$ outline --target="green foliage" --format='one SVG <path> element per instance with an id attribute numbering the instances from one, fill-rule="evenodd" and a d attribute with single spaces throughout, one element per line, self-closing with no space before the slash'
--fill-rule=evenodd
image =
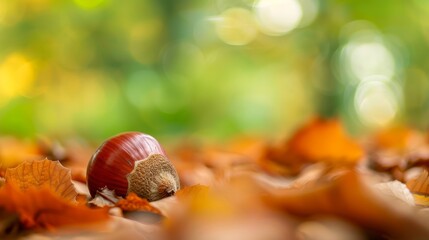
<path id="1" fill-rule="evenodd" d="M 136 130 L 169 137 L 189 135 L 205 138 L 223 138 L 238 134 L 256 134 L 264 136 L 278 136 L 289 132 L 311 115 L 341 116 L 352 130 L 357 131 L 382 127 L 388 124 L 405 122 L 421 128 L 427 128 L 428 98 L 422 89 L 428 89 L 426 45 L 429 39 L 428 20 L 429 4 L 424 1 L 339 1 L 298 0 L 304 17 L 309 17 L 312 10 L 316 9 L 316 18 L 281 34 L 273 34 L 263 28 L 257 1 L 236 0 L 198 1 L 171 1 L 129 0 L 126 4 L 120 1 L 98 0 L 85 1 L 18 0 L 0 2 L 0 129 L 3 133 L 34 136 L 40 134 L 63 136 L 81 135 L 93 139 L 101 139 L 121 131 Z M 341 56 L 341 52 L 353 38 L 349 31 L 356 31 L 357 26 L 375 33 L 371 41 L 384 44 L 393 57 L 394 116 L 389 112 L 373 118 L 366 116 L 376 109 L 361 107 L 356 95 L 360 85 L 353 81 Z M 360 59 L 364 64 L 372 57 Z M 359 20 L 365 24 L 354 24 Z"/>

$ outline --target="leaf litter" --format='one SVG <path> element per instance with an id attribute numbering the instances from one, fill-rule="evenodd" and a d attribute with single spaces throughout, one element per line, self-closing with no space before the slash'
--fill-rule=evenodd
<path id="1" fill-rule="evenodd" d="M 125 199 L 117 197 L 110 189 L 103 189 L 93 200 L 86 191 L 84 171 L 91 152 L 95 150 L 93 146 L 75 142 L 62 145 L 55 141 L 45 140 L 34 144 L 7 137 L 0 140 L 0 149 L 5 146 L 14 146 L 15 152 L 0 153 L 0 169 L 5 181 L 0 181 L 0 236 L 9 237 L 23 236 L 29 239 L 73 239 L 78 236 L 87 239 L 119 239 L 123 238 L 207 240 L 212 239 L 322 239 L 427 239 L 429 235 L 429 178 L 427 168 L 429 164 L 429 139 L 422 133 L 404 126 L 390 128 L 359 139 L 349 136 L 339 120 L 333 119 L 312 118 L 292 135 L 278 143 L 254 137 L 241 137 L 223 145 L 216 145 L 189 141 L 167 149 L 171 160 L 176 167 L 183 187 L 174 195 L 151 203 L 132 194 Z M 49 157 L 61 161 L 40 160 Z"/>

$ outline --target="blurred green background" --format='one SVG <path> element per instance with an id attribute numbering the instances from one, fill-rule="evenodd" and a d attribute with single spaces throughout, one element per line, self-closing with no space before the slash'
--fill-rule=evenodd
<path id="1" fill-rule="evenodd" d="M 122 131 L 136 130 L 146 132 L 163 138 L 188 136 L 211 139 L 224 139 L 239 135 L 254 135 L 266 137 L 276 137 L 288 134 L 310 117 L 316 115 L 341 117 L 351 132 L 359 134 L 402 122 L 424 130 L 428 127 L 429 102 L 428 55 L 429 31 L 429 1 L 421 0 L 408 1 L 282 0 L 191 0 L 185 1 L 163 0 L 133 0 L 123 1 L 101 0 L 0 0 L 0 133 L 29 137 L 44 135 L 61 138 L 80 136 L 95 140 L 102 139 Z"/>

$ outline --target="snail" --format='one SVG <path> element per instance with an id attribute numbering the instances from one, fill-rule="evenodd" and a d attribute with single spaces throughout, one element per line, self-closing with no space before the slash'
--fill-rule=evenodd
<path id="1" fill-rule="evenodd" d="M 136 193 L 140 197 L 152 201 L 173 195 L 180 187 L 179 178 L 177 172 L 159 143 L 154 137 L 140 132 L 127 132 L 112 137 L 104 142 L 96 151 L 92 156 L 87 167 L 87 183 L 91 196 L 95 197 L 96 193 L 104 188 L 115 191 L 116 195 L 123 197 L 132 192 Z"/>

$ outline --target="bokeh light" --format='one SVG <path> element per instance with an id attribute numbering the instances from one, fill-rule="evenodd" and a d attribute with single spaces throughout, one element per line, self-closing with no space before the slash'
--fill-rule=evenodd
<path id="1" fill-rule="evenodd" d="M 364 30 L 352 35 L 341 51 L 339 63 L 341 64 L 338 67 L 343 73 L 344 81 L 361 81 L 367 77 L 374 75 L 381 75 L 391 79 L 395 74 L 396 68 L 394 56 L 383 40 L 382 36 L 376 32 Z"/>
<path id="2" fill-rule="evenodd" d="M 30 92 L 35 78 L 35 68 L 32 62 L 22 55 L 18 53 L 13 53 L 6 58 L 0 65 L 0 106 L 6 103 L 13 98 L 19 96 L 24 96 Z"/>
<path id="3" fill-rule="evenodd" d="M 254 40 L 257 35 L 257 30 L 253 16 L 250 11 L 242 8 L 230 8 L 223 12 L 220 17 L 215 19 L 216 29 L 217 34 L 221 40 L 228 44 L 233 45 L 244 45 L 249 43 Z"/>
<path id="4" fill-rule="evenodd" d="M 309 25 L 315 21 L 319 13 L 320 8 L 320 4 L 319 0 L 300 0 L 299 2 L 301 6 L 302 10 L 302 17 L 299 24 L 299 27 L 305 27 Z"/>
<path id="5" fill-rule="evenodd" d="M 296 0 L 259 0 L 254 7 L 259 25 L 260 25 L 261 31 L 269 35 L 281 35 L 285 34 L 289 32 L 298 26 L 303 16 L 303 10 L 301 4 Z"/>
<path id="6" fill-rule="evenodd" d="M 401 97 L 392 83 L 389 83 L 389 79 L 379 75 L 375 75 L 369 77 L 361 82 L 357 87 L 354 99 L 354 103 L 357 114 L 362 123 L 370 127 L 384 127 L 392 121 L 398 113 L 400 106 Z"/>
<path id="7" fill-rule="evenodd" d="M 344 25 L 341 29 L 339 38 L 343 44 L 337 51 L 334 60 L 334 73 L 341 84 L 344 91 L 343 99 L 344 103 L 343 107 L 350 122 L 355 123 L 351 125 L 359 131 L 381 129 L 396 123 L 401 119 L 404 112 L 404 99 L 402 89 L 404 82 L 403 70 L 405 60 L 401 53 L 400 44 L 381 32 L 374 24 L 368 21 L 359 20 L 350 22 Z"/>
<path id="8" fill-rule="evenodd" d="M 123 130 L 134 130 L 148 132 L 161 137 L 186 135 L 222 139 L 241 134 L 281 137 L 291 132 L 310 116 L 319 115 L 326 117 L 341 116 L 350 131 L 356 134 L 394 124 L 406 123 L 422 129 L 429 129 L 429 82 L 428 57 L 425 50 L 429 37 L 427 14 L 429 5 L 424 1 L 414 0 L 407 4 L 392 3 L 379 10 L 380 3 L 374 1 L 366 3 L 341 1 L 299 0 L 229 0 L 179 2 L 171 1 L 131 0 L 125 4 L 116 1 L 96 0 L 84 1 L 19 0 L 0 2 L 0 132 L 23 136 L 52 135 L 64 138 L 73 135 L 101 139 Z"/>
<path id="9" fill-rule="evenodd" d="M 138 61 L 143 64 L 150 64 L 155 62 L 158 60 L 160 53 L 160 49 L 158 45 L 159 41 L 162 41 L 164 28 L 163 23 L 161 19 L 154 18 L 149 20 L 138 23 L 131 27 L 129 35 L 129 50 L 134 58 Z"/>
<path id="10" fill-rule="evenodd" d="M 1 1 L 0 4 L 0 25 L 9 26 L 9 25 L 13 25 L 17 22 L 22 18 L 24 14 L 24 10 L 21 5 L 19 1 Z"/>
<path id="11" fill-rule="evenodd" d="M 348 45 L 347 49 L 349 56 L 349 62 L 352 72 L 357 78 L 361 80 L 369 76 L 374 75 L 381 75 L 391 78 L 394 74 L 394 60 L 392 55 L 388 49 L 381 43 L 377 42 L 364 42 L 360 43 L 354 42 Z"/>

